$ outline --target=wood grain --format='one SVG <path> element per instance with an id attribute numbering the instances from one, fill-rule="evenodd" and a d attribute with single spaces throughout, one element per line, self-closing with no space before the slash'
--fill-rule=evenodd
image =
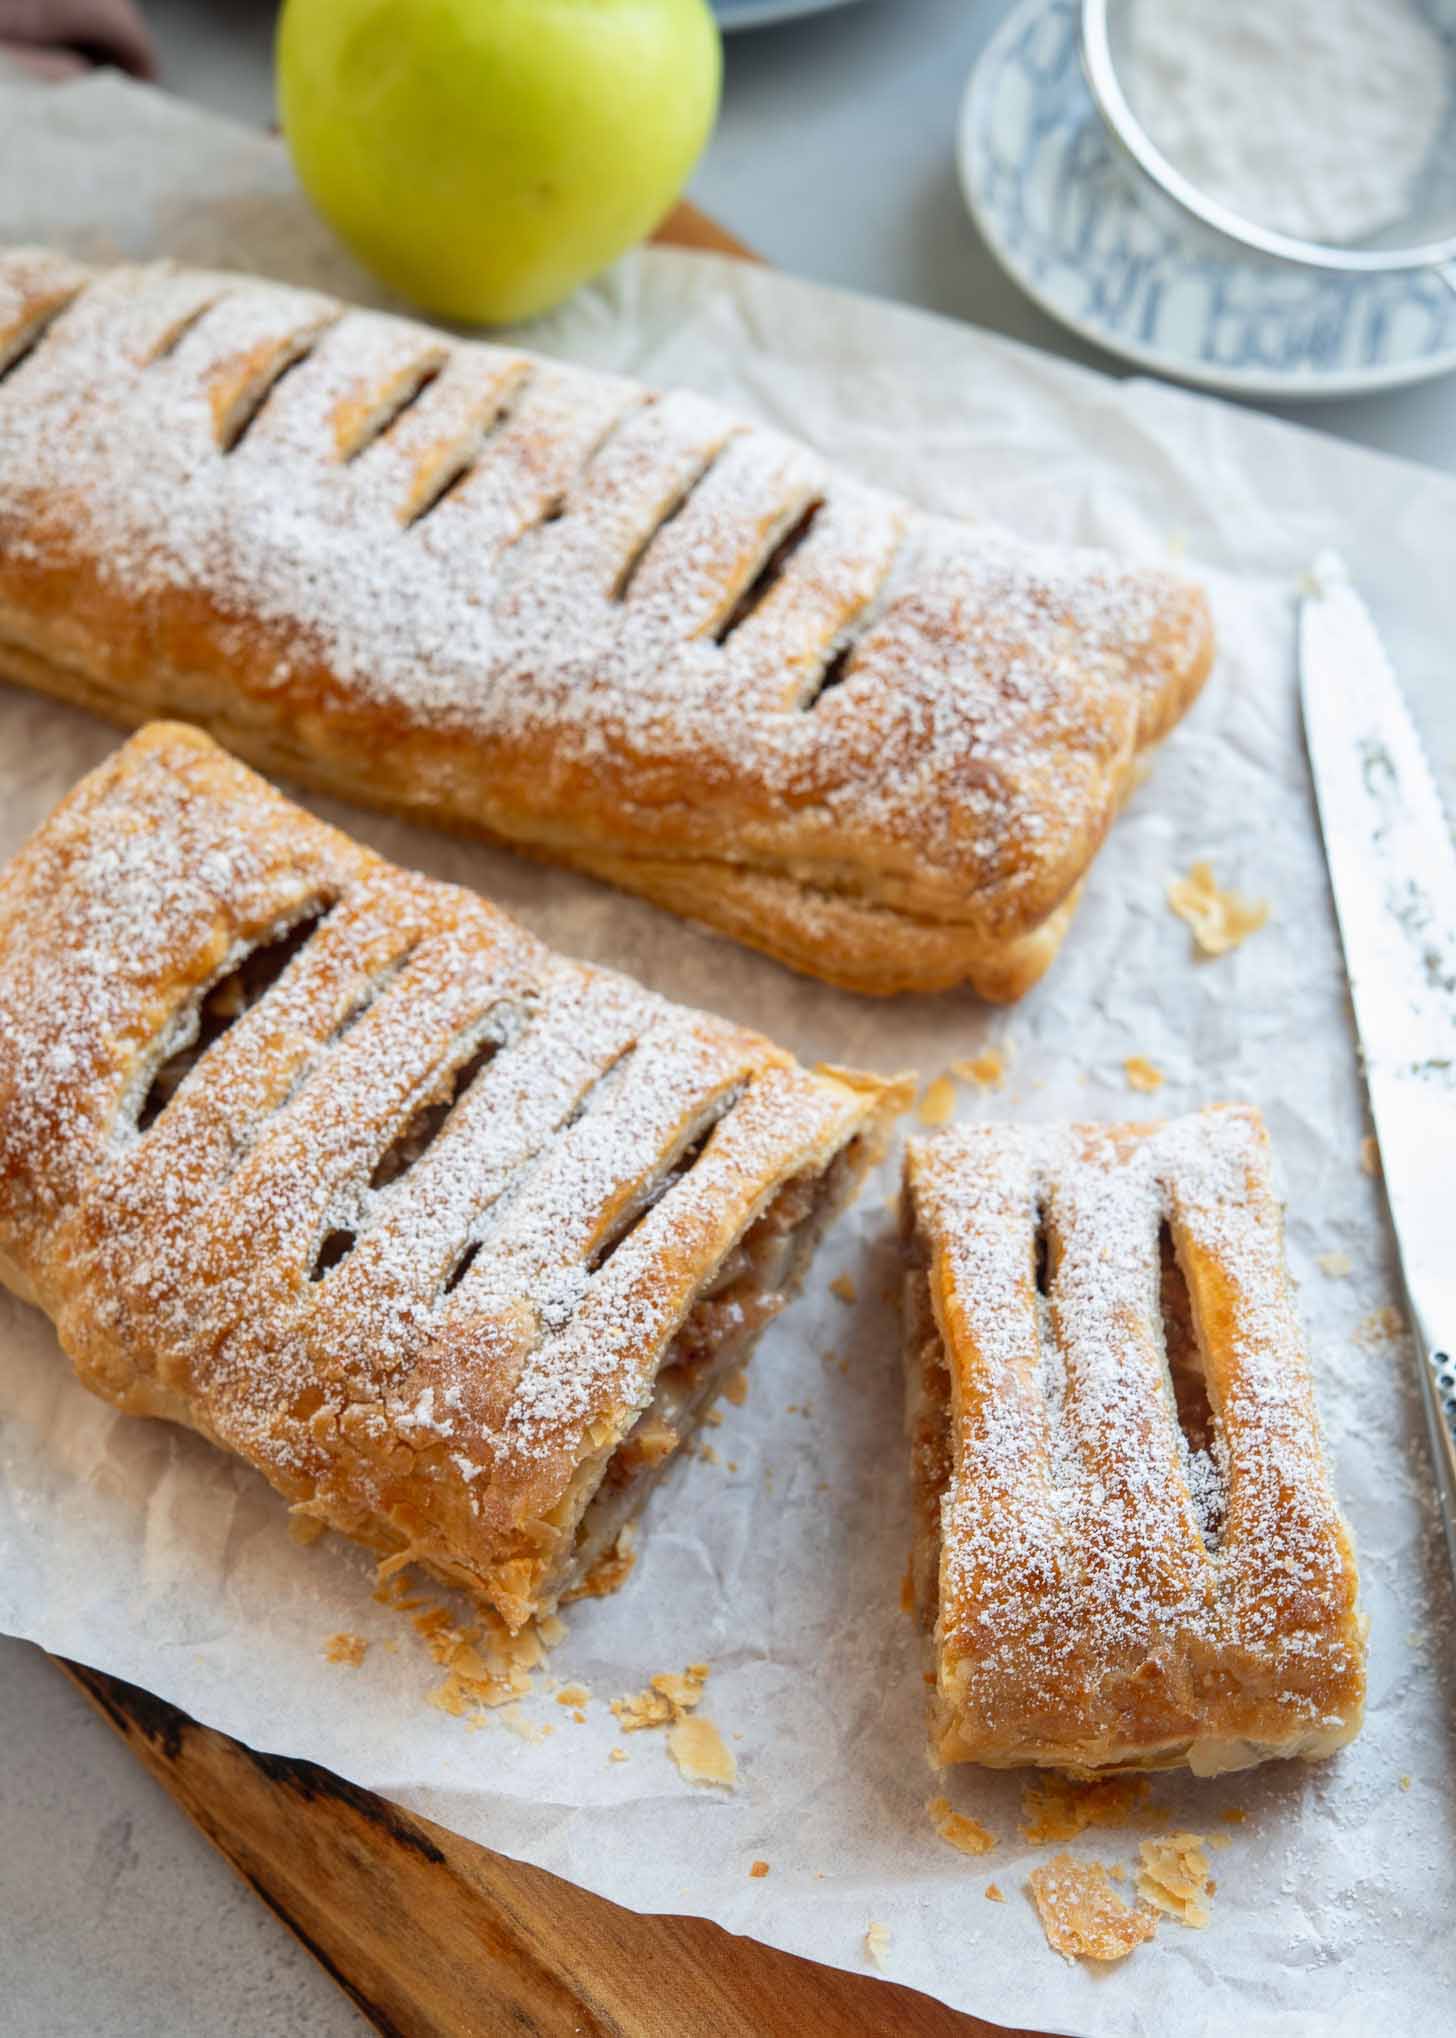
<path id="1" fill-rule="evenodd" d="M 924 2038 L 1009 2038 L 1002 2030 L 891 1983 L 801 1960 L 726 1933 L 705 1920 L 633 1914 L 530 1866 L 506 1860 L 306 1763 L 261 1754 L 198 1724 L 160 1699 L 104 1673 L 62 1661 L 58 1666 L 100 1711 L 151 1773 L 381 2032 L 396 2038 L 639 2038 Z M 757 260 L 746 244 L 684 200 L 653 237 L 669 244 Z"/>
<path id="2" fill-rule="evenodd" d="M 381 2032 L 396 2038 L 487 2038 L 711 2038 L 1007 2038 L 1007 2033 L 892 1983 L 823 1967 L 730 1935 L 704 1920 L 630 1913 L 540 1870 L 504 1859 L 305 1762 L 255 1753 L 128 1683 L 73 1663 L 58 1664 L 207 1836 Z"/>

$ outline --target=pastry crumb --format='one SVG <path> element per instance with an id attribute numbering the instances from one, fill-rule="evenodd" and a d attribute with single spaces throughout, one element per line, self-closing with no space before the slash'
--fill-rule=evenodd
<path id="1" fill-rule="evenodd" d="M 1242 1808 L 1230 1807 L 1223 1810 L 1220 1814 L 1221 1819 L 1226 1823 L 1232 1825 L 1239 1825 L 1245 1823 L 1247 1819 L 1247 1813 Z"/>
<path id="2" fill-rule="evenodd" d="M 730 1789 L 736 1787 L 737 1771 L 736 1758 L 712 1722 L 700 1716 L 683 1717 L 670 1728 L 667 1737 L 668 1751 L 686 1781 L 714 1785 Z"/>
<path id="3" fill-rule="evenodd" d="M 919 1101 L 918 1114 L 921 1124 L 931 1128 L 943 1125 L 951 1119 L 956 1104 L 954 1079 L 947 1074 L 933 1079 L 927 1086 Z"/>
<path id="4" fill-rule="evenodd" d="M 571 1683 L 561 1687 L 555 1694 L 555 1702 L 560 1706 L 572 1708 L 580 1708 L 589 1702 L 591 1695 L 589 1688 L 579 1683 Z"/>
<path id="5" fill-rule="evenodd" d="M 1140 1842 L 1141 1867 L 1136 1885 L 1140 1898 L 1190 1927 L 1201 1929 L 1209 1923 L 1208 1899 L 1213 1892 L 1203 1835 L 1182 1831 Z"/>
<path id="6" fill-rule="evenodd" d="M 1346 1277 L 1351 1273 L 1353 1263 L 1348 1253 L 1340 1250 L 1335 1250 L 1321 1254 L 1317 1262 L 1321 1270 L 1327 1277 L 1337 1279 Z"/>
<path id="7" fill-rule="evenodd" d="M 902 1612 L 909 1614 L 915 1612 L 915 1598 L 913 1577 L 911 1565 L 907 1562 L 900 1584 L 899 1593 L 899 1605 Z"/>
<path id="8" fill-rule="evenodd" d="M 698 1705 L 709 1671 L 707 1664 L 688 1665 L 682 1676 L 665 1672 L 652 1678 L 646 1690 L 611 1701 L 610 1707 L 624 1733 L 677 1724 Z"/>
<path id="9" fill-rule="evenodd" d="M 327 1525 L 318 1518 L 295 1509 L 290 1511 L 287 1522 L 287 1532 L 292 1540 L 301 1546 L 307 1547 L 315 1544 L 324 1533 Z"/>
<path id="10" fill-rule="evenodd" d="M 568 1632 L 565 1622 L 557 1615 L 552 1614 L 541 1617 L 536 1624 L 537 1632 L 543 1644 L 548 1648 L 555 1648 L 565 1639 Z"/>
<path id="11" fill-rule="evenodd" d="M 700 1460 L 711 1465 L 720 1465 L 722 1461 L 716 1448 L 709 1442 L 704 1441 L 699 1444 L 697 1454 Z"/>
<path id="12" fill-rule="evenodd" d="M 751 1878 L 760 1879 L 767 1876 L 770 1871 L 770 1865 L 766 1860 L 758 1859 L 751 1864 L 749 1874 Z"/>
<path id="13" fill-rule="evenodd" d="M 1410 1774 L 1405 1773 L 1400 1776 L 1398 1783 L 1398 1787 L 1403 1792 L 1410 1791 L 1412 1780 Z"/>
<path id="14" fill-rule="evenodd" d="M 892 1934 L 889 1927 L 878 1921 L 871 1921 L 864 1935 L 863 1950 L 866 1958 L 880 1971 L 884 1971 L 884 1957 L 888 1952 L 892 1943 Z"/>
<path id="15" fill-rule="evenodd" d="M 1407 1329 L 1406 1321 L 1400 1310 L 1394 1306 L 1388 1305 L 1369 1313 L 1357 1326 L 1354 1335 L 1356 1342 L 1367 1349 L 1386 1343 L 1395 1342 L 1405 1334 Z"/>
<path id="16" fill-rule="evenodd" d="M 1030 1873 L 1028 1887 L 1049 1944 L 1070 1961 L 1078 1956 L 1101 1962 L 1117 1961 L 1156 1934 L 1156 1920 L 1150 1912 L 1129 1907 L 1114 1889 L 1103 1864 L 1095 1861 L 1079 1862 L 1064 1851 Z"/>
<path id="17" fill-rule="evenodd" d="M 723 1396 L 732 1406 L 742 1406 L 746 1402 L 748 1391 L 748 1380 L 745 1368 L 738 1367 L 728 1375 L 723 1391 Z"/>
<path id="18" fill-rule="evenodd" d="M 613 1747 L 608 1754 L 608 1761 L 612 1763 L 624 1763 L 630 1760 L 630 1752 L 619 1745 Z"/>
<path id="19" fill-rule="evenodd" d="M 852 1306 L 857 1301 L 857 1293 L 855 1283 L 850 1275 L 843 1273 L 833 1278 L 829 1284 L 830 1292 L 846 1305 Z"/>
<path id="20" fill-rule="evenodd" d="M 987 1884 L 983 1893 L 986 1900 L 1002 1903 L 1006 1901 L 1004 1894 L 996 1883 L 992 1881 Z"/>
<path id="21" fill-rule="evenodd" d="M 1230 952 L 1266 924 L 1271 914 L 1268 902 L 1219 888 L 1208 861 L 1195 862 L 1185 876 L 1170 880 L 1167 887 L 1168 906 L 1190 927 L 1196 948 L 1204 955 L 1212 958 Z"/>
<path id="22" fill-rule="evenodd" d="M 636 1540 L 636 1525 L 629 1522 L 622 1528 L 611 1547 L 598 1559 L 585 1578 L 562 1597 L 569 1602 L 587 1598 L 607 1597 L 618 1591 L 630 1575 L 637 1561 Z"/>
<path id="23" fill-rule="evenodd" d="M 932 1823 L 940 1838 L 949 1845 L 968 1855 L 979 1856 L 993 1850 L 997 1844 L 996 1838 L 973 1818 L 956 1812 L 944 1796 L 937 1796 L 928 1803 L 927 1810 Z"/>
<path id="24" fill-rule="evenodd" d="M 1147 1778 L 1140 1775 L 1114 1776 L 1083 1784 L 1056 1772 L 1048 1772 L 1023 1786 L 1021 1836 L 1034 1844 L 1059 1844 L 1090 1827 L 1119 1827 L 1128 1824 L 1134 1811 L 1142 1811 L 1148 1790 Z"/>
<path id="25" fill-rule="evenodd" d="M 1145 1057 L 1135 1055 L 1125 1058 L 1123 1065 L 1128 1086 L 1135 1091 L 1151 1094 L 1161 1088 L 1165 1079 L 1161 1070 Z"/>
<path id="26" fill-rule="evenodd" d="M 1001 1089 L 1007 1072 L 1008 1054 L 999 1049 L 991 1048 L 976 1056 L 953 1062 L 950 1066 L 950 1073 L 959 1080 L 973 1084 L 984 1089 Z"/>
<path id="27" fill-rule="evenodd" d="M 1367 1135 L 1362 1138 L 1360 1145 L 1360 1164 L 1364 1173 L 1371 1177 L 1377 1177 L 1381 1170 L 1378 1142 L 1374 1135 Z"/>
<path id="28" fill-rule="evenodd" d="M 331 1663 L 357 1667 L 363 1663 L 369 1646 L 365 1638 L 355 1633 L 340 1631 L 328 1637 L 324 1645 L 325 1660 Z"/>

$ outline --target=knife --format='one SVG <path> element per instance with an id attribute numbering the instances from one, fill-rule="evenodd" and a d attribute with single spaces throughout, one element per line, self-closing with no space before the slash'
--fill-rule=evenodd
<path id="1" fill-rule="evenodd" d="M 1456 986 L 1456 853 L 1436 786 L 1377 632 L 1338 555 L 1325 551 L 1312 567 L 1300 605 L 1299 666 L 1305 732 L 1384 1178 L 1418 1355 L 1419 1376 L 1445 1533 L 1456 1574 Z"/>

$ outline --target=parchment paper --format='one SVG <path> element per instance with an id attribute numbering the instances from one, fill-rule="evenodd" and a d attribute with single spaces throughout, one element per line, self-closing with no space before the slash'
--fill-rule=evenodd
<path id="1" fill-rule="evenodd" d="M 116 1416 L 77 1386 L 38 1314 L 0 1300 L 0 1627 L 132 1679 L 253 1745 L 313 1759 L 465 1834 L 640 1909 L 692 1912 L 805 1955 L 855 1968 L 870 1920 L 888 1925 L 890 1975 L 996 2020 L 1085 2034 L 1369 2033 L 1397 2014 L 1410 2033 L 1450 2028 L 1456 1831 L 1451 1588 L 1434 1523 L 1408 1349 L 1359 1328 L 1397 1298 L 1383 1204 L 1358 1155 L 1368 1125 L 1292 688 L 1291 600 L 1295 579 L 1320 544 L 1343 548 L 1376 612 L 1448 782 L 1456 741 L 1446 642 L 1456 538 L 1456 482 L 1140 381 L 1119 385 L 954 325 L 711 258 L 650 251 L 628 261 L 530 334 L 534 345 L 722 396 L 938 510 L 992 515 L 1036 536 L 1106 542 L 1147 556 L 1182 547 L 1212 588 L 1223 650 L 1216 677 L 1103 850 L 1063 957 L 1022 1006 L 997 1014 L 962 996 L 874 1004 L 815 985 L 592 883 L 321 801 L 319 809 L 402 861 L 481 888 L 555 943 L 767 1029 L 805 1055 L 931 1074 L 994 1043 L 1015 1057 L 1003 1092 L 961 1091 L 960 1111 L 1036 1117 L 1143 1115 L 1121 1065 L 1141 1054 L 1167 1074 L 1157 1109 L 1247 1096 L 1270 1118 L 1289 1204 L 1289 1238 L 1341 1492 L 1358 1535 L 1373 1631 L 1369 1725 L 1337 1761 L 1155 1788 L 1179 1824 L 1230 1835 L 1206 1932 L 1165 1922 L 1156 1941 L 1110 1973 L 1068 1966 L 1048 1950 L 1022 1887 L 1038 1851 L 1016 1837 L 1019 1779 L 953 1774 L 948 1794 L 1001 1837 L 984 1861 L 951 1852 L 927 1823 L 920 1663 L 898 1592 L 909 1540 L 886 1178 L 874 1183 L 823 1252 L 809 1291 L 770 1331 L 753 1366 L 749 1399 L 709 1434 L 721 1462 L 684 1462 L 649 1510 L 637 1571 L 617 1598 L 576 1607 L 550 1670 L 593 1691 L 584 1725 L 539 1690 L 522 1712 L 555 1731 L 533 1743 L 495 1723 L 475 1733 L 423 1702 L 441 1676 L 399 1614 L 373 1602 L 368 1561 L 334 1539 L 301 1550 L 262 1480 L 183 1432 Z M 299 200 L 275 144 L 105 79 L 49 92 L 0 86 L 0 231 L 98 254 L 166 252 L 323 284 L 379 301 Z M 88 717 L 0 688 L 0 848 L 7 854 L 117 738 Z M 730 1740 L 741 1774 L 732 1796 L 686 1783 L 656 1733 L 621 1741 L 605 1701 L 698 1659 L 713 1666 L 704 1709 Z M 1273 920 L 1231 957 L 1199 964 L 1163 897 L 1166 879 L 1204 855 L 1222 880 L 1271 900 Z M 346 1628 L 372 1641 L 361 1668 L 326 1663 L 324 1638 Z M 1136 1835 L 1101 1832 L 1073 1850 L 1130 1863 Z M 856 1283 L 857 1309 L 828 1293 L 840 1272 Z M 1347 1279 L 1319 1271 L 1332 1252 L 1350 1255 Z"/>

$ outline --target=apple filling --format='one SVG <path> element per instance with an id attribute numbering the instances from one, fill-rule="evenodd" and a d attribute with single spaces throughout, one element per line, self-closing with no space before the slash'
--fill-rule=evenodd
<path id="1" fill-rule="evenodd" d="M 786 1183 L 725 1257 L 701 1291 L 669 1346 L 656 1376 L 651 1399 L 605 1461 L 582 1472 L 596 1475 L 581 1506 L 560 1595 L 580 1596 L 597 1566 L 610 1559 L 622 1529 L 638 1514 L 669 1463 L 696 1432 L 733 1372 L 747 1360 L 760 1334 L 796 1291 L 819 1239 L 851 1191 L 860 1169 L 862 1141 L 851 1140 L 822 1173 L 801 1175 Z"/>

